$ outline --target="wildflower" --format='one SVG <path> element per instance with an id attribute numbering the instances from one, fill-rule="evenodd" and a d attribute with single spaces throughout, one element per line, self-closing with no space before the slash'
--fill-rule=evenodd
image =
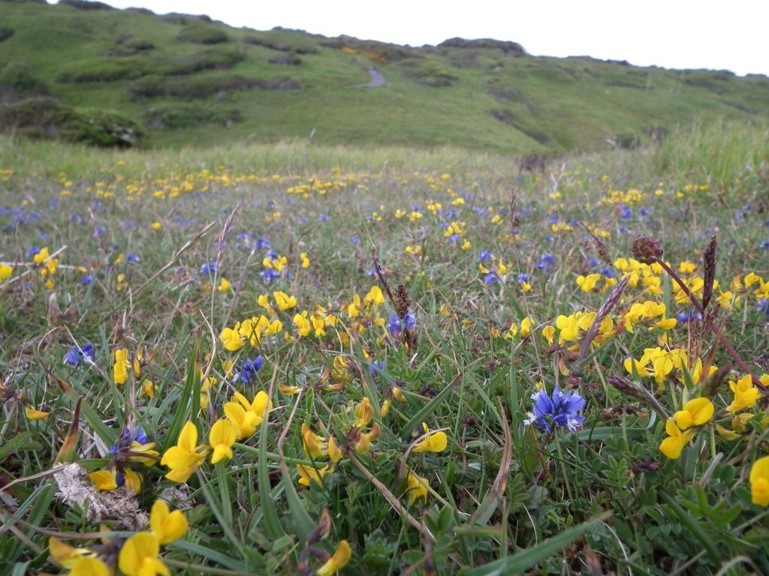
<path id="1" fill-rule="evenodd" d="M 556 385 L 551 398 L 544 389 L 535 392 L 531 397 L 533 401 L 533 411 L 527 414 L 528 418 L 523 422 L 528 425 L 534 424 L 539 431 L 550 433 L 557 426 L 564 426 L 572 431 L 576 431 L 584 421 L 584 417 L 580 413 L 585 403 L 584 399 L 575 391 L 562 392 L 559 386 Z"/>
<path id="2" fill-rule="evenodd" d="M 241 349 L 245 344 L 247 338 L 240 333 L 239 328 L 240 323 L 237 323 L 234 328 L 225 327 L 220 334 L 220 338 L 226 350 L 231 351 L 236 351 Z"/>
<path id="3" fill-rule="evenodd" d="M 413 505 L 415 501 L 421 498 L 427 503 L 429 482 L 426 478 L 421 477 L 409 471 L 407 478 L 407 489 L 409 501 L 409 505 Z"/>
<path id="4" fill-rule="evenodd" d="M 127 576 L 154 576 L 158 574 L 169 576 L 170 572 L 165 564 L 158 558 L 160 542 L 152 532 L 139 532 L 130 537 L 122 546 L 118 559 L 119 569 Z"/>
<path id="5" fill-rule="evenodd" d="M 368 293 L 364 296 L 363 300 L 363 304 L 366 308 L 377 307 L 382 305 L 385 301 L 384 295 L 381 289 L 377 286 L 372 286 Z"/>
<path id="6" fill-rule="evenodd" d="M 203 276 L 212 276 L 216 275 L 218 269 L 217 264 L 214 260 L 213 262 L 209 262 L 202 264 L 199 273 Z"/>
<path id="7" fill-rule="evenodd" d="M 674 419 L 667 419 L 665 429 L 668 437 L 663 440 L 659 447 L 660 451 L 667 457 L 672 460 L 678 459 L 686 445 L 691 441 L 695 434 L 694 430 L 688 430 L 682 431 L 676 423 Z"/>
<path id="8" fill-rule="evenodd" d="M 88 576 L 111 576 L 112 572 L 104 561 L 98 558 L 94 552 L 86 548 L 75 548 L 63 542 L 55 537 L 49 537 L 49 552 L 54 563 L 70 570 L 69 575 Z"/>
<path id="9" fill-rule="evenodd" d="M 309 258 L 306 252 L 301 252 L 300 255 L 301 264 L 301 268 L 305 269 L 309 268 L 311 263 Z"/>
<path id="10" fill-rule="evenodd" d="M 730 388 L 734 394 L 734 400 L 725 408 L 728 412 L 733 413 L 753 407 L 757 401 L 760 395 L 760 390 L 753 385 L 752 376 L 747 374 L 735 382 L 729 381 Z"/>
<path id="11" fill-rule="evenodd" d="M 272 404 L 268 396 L 264 391 L 260 391 L 255 396 L 253 401 L 249 402 L 246 397 L 238 392 L 234 393 L 231 401 L 224 404 L 223 410 L 227 418 L 235 425 L 239 432 L 239 440 L 252 435 L 256 430 L 272 407 Z"/>
<path id="12" fill-rule="evenodd" d="M 261 368 L 264 362 L 264 358 L 259 354 L 255 359 L 246 359 L 243 363 L 240 370 L 235 379 L 235 381 L 246 383 L 250 382 L 255 378 L 256 374 Z"/>
<path id="13" fill-rule="evenodd" d="M 297 306 L 297 300 L 295 296 L 290 296 L 285 293 L 281 291 L 274 291 L 273 294 L 274 299 L 280 311 L 287 311 Z"/>
<path id="14" fill-rule="evenodd" d="M 413 451 L 418 453 L 421 452 L 441 452 L 447 448 L 447 436 L 443 431 L 431 432 L 425 422 L 422 425 L 424 432 L 423 438 L 414 446 Z"/>
<path id="15" fill-rule="evenodd" d="M 296 467 L 299 477 L 298 483 L 302 486 L 310 487 L 312 481 L 319 485 L 322 485 L 322 478 L 332 472 L 332 468 L 328 465 L 327 465 L 320 469 L 310 466 L 299 464 Z"/>
<path id="16" fill-rule="evenodd" d="M 693 426 L 701 426 L 708 422 L 712 417 L 714 413 L 714 407 L 712 402 L 707 398 L 697 398 L 689 401 L 684 405 L 682 410 L 676 411 L 672 418 L 681 431 L 686 430 Z"/>
<path id="17" fill-rule="evenodd" d="M 219 419 L 212 427 L 209 434 L 209 443 L 213 451 L 210 463 L 215 464 L 225 459 L 229 460 L 233 457 L 232 446 L 238 438 L 239 430 L 229 419 Z"/>
<path id="18" fill-rule="evenodd" d="M 0 282 L 3 282 L 11 276 L 13 272 L 13 267 L 9 265 L 5 264 L 0 264 Z"/>
<path id="19" fill-rule="evenodd" d="M 197 429 L 193 423 L 188 421 L 182 429 L 176 445 L 169 448 L 165 453 L 160 464 L 166 466 L 172 470 L 166 476 L 170 481 L 181 483 L 186 482 L 205 458 L 205 448 L 197 445 L 198 433 Z"/>
<path id="20" fill-rule="evenodd" d="M 751 468 L 749 477 L 751 489 L 752 501 L 756 505 L 764 507 L 769 506 L 769 456 L 765 456 L 755 461 Z"/>
<path id="21" fill-rule="evenodd" d="M 126 382 L 128 375 L 129 362 L 128 361 L 128 351 L 124 348 L 115 349 L 115 362 L 113 368 L 114 381 L 116 385 L 121 385 Z"/>
<path id="22" fill-rule="evenodd" d="M 87 357 L 89 361 L 93 361 L 94 355 L 94 347 L 89 341 L 81 347 L 76 344 L 75 343 L 65 355 L 64 360 L 64 365 L 76 366 Z"/>
<path id="23" fill-rule="evenodd" d="M 170 512 L 168 506 L 164 500 L 158 499 L 153 505 L 150 516 L 150 529 L 161 545 L 170 543 L 182 537 L 187 530 L 188 526 L 187 520 L 183 513 L 179 510 Z"/>
<path id="24" fill-rule="evenodd" d="M 348 563 L 351 558 L 352 553 L 350 545 L 345 539 L 339 542 L 333 555 L 325 562 L 321 568 L 316 571 L 316 576 L 330 576 L 342 569 Z"/>

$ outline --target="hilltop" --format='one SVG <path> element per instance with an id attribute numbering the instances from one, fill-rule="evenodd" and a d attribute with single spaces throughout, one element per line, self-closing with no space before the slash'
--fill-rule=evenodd
<path id="1" fill-rule="evenodd" d="M 158 15 L 139 9 L 118 10 L 98 2 L 65 0 L 54 6 L 41 1 L 0 1 L 0 127 L 3 131 L 111 146 L 169 147 L 306 139 L 323 144 L 450 145 L 520 154 L 602 149 L 609 144 L 628 147 L 659 138 L 678 125 L 724 117 L 740 120 L 765 119 L 769 114 L 769 78 L 756 75 L 740 77 L 726 71 L 672 70 L 583 57 L 563 59 L 531 56 L 516 41 L 451 39 L 436 46 L 401 46 L 343 36 L 334 38 L 282 28 L 265 31 L 230 27 L 207 17 L 180 14 Z"/>

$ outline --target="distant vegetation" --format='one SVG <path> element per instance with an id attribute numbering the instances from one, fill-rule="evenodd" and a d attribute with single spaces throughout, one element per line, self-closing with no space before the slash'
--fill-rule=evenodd
<path id="1" fill-rule="evenodd" d="M 311 138 L 314 143 L 441 146 L 446 144 L 518 155 L 639 146 L 656 141 L 676 127 L 723 118 L 751 122 L 769 117 L 769 79 L 763 76 L 739 77 L 728 71 L 672 70 L 633 67 L 626 63 L 583 58 L 560 59 L 530 56 L 522 45 L 510 40 L 451 38 L 436 46 L 401 46 L 343 36 L 333 38 L 282 28 L 265 31 L 231 28 L 208 17 L 182 14 L 157 15 L 146 9 L 117 10 L 97 1 L 65 0 L 54 6 L 41 1 L 1 1 L 3 17 L 0 41 L 0 131 L 38 138 L 70 138 L 75 132 L 92 144 L 101 146 L 116 142 L 102 121 L 92 122 L 94 140 L 71 128 L 69 118 L 93 117 L 95 110 L 123 126 L 132 126 L 130 140 L 118 139 L 120 146 L 139 145 L 155 147 L 221 144 L 234 141 L 265 142 Z M 386 80 L 384 86 L 364 89 L 375 66 Z M 41 96 L 52 105 L 47 113 L 34 117 L 24 112 L 39 107 Z M 212 123 L 223 128 L 212 133 Z"/>

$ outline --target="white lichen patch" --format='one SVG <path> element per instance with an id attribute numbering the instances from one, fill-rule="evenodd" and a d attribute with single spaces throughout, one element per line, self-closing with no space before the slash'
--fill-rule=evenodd
<path id="1" fill-rule="evenodd" d="M 114 521 L 117 527 L 130 530 L 138 530 L 147 526 L 149 521 L 148 514 L 139 508 L 136 498 L 125 487 L 113 491 L 103 492 L 98 492 L 89 479 L 86 471 L 77 464 L 73 463 L 63 467 L 53 475 L 59 486 L 56 496 L 68 506 L 83 513 L 88 521 L 95 524 L 107 521 Z"/>

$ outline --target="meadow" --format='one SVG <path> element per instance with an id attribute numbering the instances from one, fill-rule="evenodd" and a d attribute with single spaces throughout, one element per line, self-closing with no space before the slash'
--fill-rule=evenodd
<path id="1" fill-rule="evenodd" d="M 0 147 L 0 562 L 2 574 L 213 574 L 751 574 L 768 573 L 769 484 L 767 316 L 769 312 L 769 142 L 765 127 L 710 122 L 672 135 L 656 147 L 552 158 L 542 171 L 521 171 L 513 157 L 456 148 L 334 147 L 297 142 L 161 151 L 107 151 L 3 137 Z"/>

